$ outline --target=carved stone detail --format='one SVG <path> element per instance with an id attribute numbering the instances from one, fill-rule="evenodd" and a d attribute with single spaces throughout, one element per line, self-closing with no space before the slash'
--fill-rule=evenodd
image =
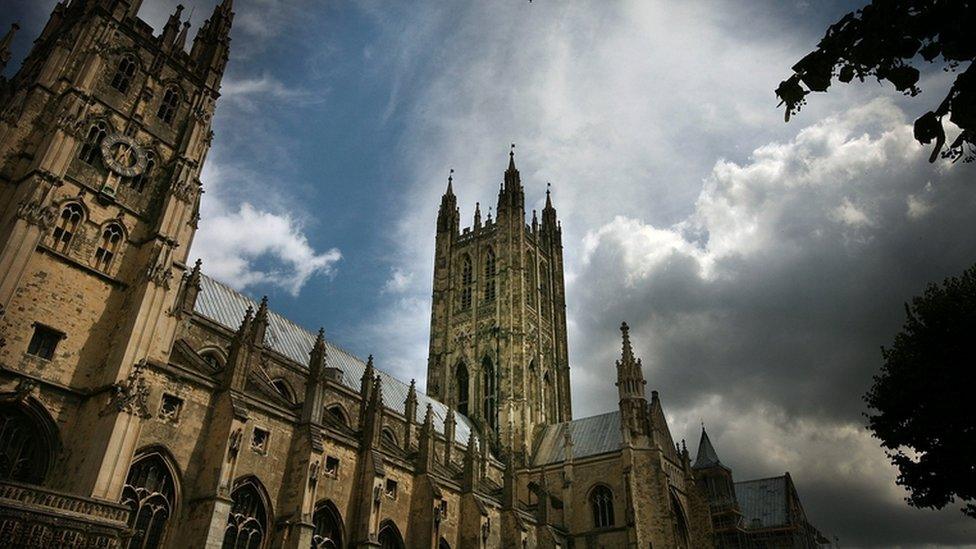
<path id="1" fill-rule="evenodd" d="M 118 382 L 113 385 L 113 392 L 108 405 L 102 415 L 112 412 L 127 413 L 145 419 L 151 417 L 147 403 L 149 389 L 142 372 L 147 363 L 143 360 L 136 364 L 126 380 Z"/>

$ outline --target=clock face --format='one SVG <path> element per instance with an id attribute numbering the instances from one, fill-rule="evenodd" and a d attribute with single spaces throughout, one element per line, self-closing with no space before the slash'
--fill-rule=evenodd
<path id="1" fill-rule="evenodd" d="M 112 171 L 123 177 L 135 177 L 142 173 L 146 166 L 147 158 L 133 137 L 117 133 L 105 137 L 100 145 L 104 164 Z"/>

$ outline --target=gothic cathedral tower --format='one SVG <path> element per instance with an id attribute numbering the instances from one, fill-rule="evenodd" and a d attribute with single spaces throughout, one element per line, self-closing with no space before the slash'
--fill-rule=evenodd
<path id="1" fill-rule="evenodd" d="M 211 122 L 228 53 L 233 1 L 222 0 L 186 50 L 189 22 L 182 22 L 180 6 L 159 34 L 136 16 L 142 0 L 66 0 L 59 2 L 18 72 L 10 80 L 0 79 L 0 362 L 3 368 L 46 388 L 61 387 L 57 404 L 66 434 L 63 444 L 73 460 L 51 465 L 52 487 L 117 502 L 146 410 L 139 408 L 139 371 L 146 363 L 166 363 L 180 314 L 178 298 L 198 217 L 201 188 L 199 174 L 212 140 Z M 0 59 L 6 60 L 7 39 L 0 43 Z"/>
<path id="2" fill-rule="evenodd" d="M 469 417 L 478 427 L 481 437 L 503 455 L 526 456 L 538 427 L 571 419 L 571 413 L 561 230 L 548 190 L 541 225 L 533 211 L 531 225 L 526 224 L 524 190 L 514 160 L 514 146 L 498 197 L 497 219 L 482 223 L 480 208 L 476 209 L 473 226 L 462 230 L 451 177 L 441 203 L 437 222 L 427 391 Z"/>

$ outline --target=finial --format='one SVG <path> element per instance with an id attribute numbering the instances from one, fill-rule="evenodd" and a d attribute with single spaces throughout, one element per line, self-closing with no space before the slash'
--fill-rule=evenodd
<path id="1" fill-rule="evenodd" d="M 315 342 L 312 348 L 319 348 L 324 347 L 325 341 L 325 336 L 324 327 L 320 327 L 317 334 Z"/>
<path id="2" fill-rule="evenodd" d="M 370 371 L 374 369 L 373 360 L 373 356 L 371 353 L 368 357 L 366 367 L 366 371 Z"/>
<path id="3" fill-rule="evenodd" d="M 508 169 L 508 171 L 512 172 L 516 171 L 515 165 L 514 162 L 514 156 L 515 144 L 513 143 L 511 144 L 510 155 L 510 161 Z"/>
<path id="4" fill-rule="evenodd" d="M 453 195 L 453 176 L 454 170 L 452 167 L 449 172 L 448 183 L 447 189 L 444 195 L 449 195 L 447 196 Z"/>
<path id="5" fill-rule="evenodd" d="M 622 333 L 622 362 L 629 362 L 633 361 L 633 352 L 629 336 L 629 327 L 626 322 L 622 322 L 620 329 Z"/>

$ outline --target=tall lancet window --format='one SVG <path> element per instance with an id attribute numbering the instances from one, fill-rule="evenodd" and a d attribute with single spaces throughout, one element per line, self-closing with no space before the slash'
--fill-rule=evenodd
<path id="1" fill-rule="evenodd" d="M 464 362 L 460 362 L 456 369 L 457 411 L 467 417 L 469 408 L 469 380 L 468 371 Z"/>
<path id="2" fill-rule="evenodd" d="M 604 528 L 614 526 L 613 495 L 610 489 L 603 485 L 598 485 L 590 492 L 590 504 L 592 509 L 594 526 L 596 528 Z"/>
<path id="3" fill-rule="evenodd" d="M 526 254 L 526 299 L 528 307 L 534 309 L 536 305 L 536 297 L 537 293 L 536 276 L 537 267 L 534 253 L 530 252 Z"/>
<path id="4" fill-rule="evenodd" d="M 552 377 L 548 371 L 543 375 L 543 392 L 544 414 L 549 423 L 552 423 L 558 421 L 555 403 L 555 389 Z"/>
<path id="5" fill-rule="evenodd" d="M 483 396 L 483 416 L 488 426 L 493 430 L 497 429 L 497 394 L 496 374 L 494 366 L 490 358 L 486 355 L 482 362 L 483 384 L 484 395 Z"/>
<path id="6" fill-rule="evenodd" d="M 496 272 L 496 259 L 493 250 L 489 248 L 485 257 L 485 274 L 484 297 L 485 301 L 494 301 L 496 294 L 496 282 L 495 278 Z"/>
<path id="7" fill-rule="evenodd" d="M 121 503 L 130 508 L 129 526 L 134 533 L 126 545 L 127 549 L 154 549 L 162 547 L 169 521 L 173 514 L 176 493 L 174 479 L 166 464 L 158 453 L 152 453 L 138 458 L 131 466 L 122 493 Z"/>
<path id="8" fill-rule="evenodd" d="M 461 297 L 460 304 L 462 310 L 470 309 L 472 302 L 473 280 L 473 266 L 469 256 L 465 255 L 462 260 L 461 279 Z"/>

